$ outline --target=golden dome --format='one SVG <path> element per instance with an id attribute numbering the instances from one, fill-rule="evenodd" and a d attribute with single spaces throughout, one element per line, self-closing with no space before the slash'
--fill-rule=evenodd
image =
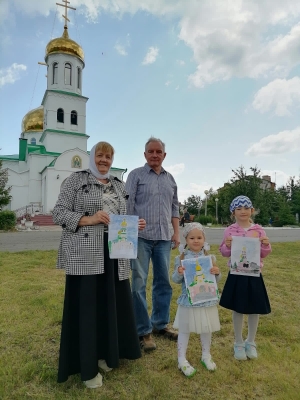
<path id="1" fill-rule="evenodd" d="M 44 111 L 44 110 L 43 106 L 41 106 L 28 112 L 24 117 L 22 121 L 22 132 L 38 132 L 43 131 Z"/>
<path id="2" fill-rule="evenodd" d="M 83 50 L 80 45 L 76 43 L 76 42 L 69 38 L 68 31 L 67 27 L 64 27 L 64 31 L 62 37 L 56 38 L 52 40 L 48 43 L 46 47 L 46 50 L 45 61 L 49 54 L 58 53 L 63 53 L 72 55 L 77 57 L 81 60 L 84 61 L 84 54 Z"/>

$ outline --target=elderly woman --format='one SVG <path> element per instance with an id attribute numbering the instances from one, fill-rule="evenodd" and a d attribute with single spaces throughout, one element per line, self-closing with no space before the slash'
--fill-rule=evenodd
<path id="1" fill-rule="evenodd" d="M 53 211 L 53 218 L 56 223 L 62 226 L 63 230 L 59 249 L 57 267 L 65 269 L 66 273 L 65 294 L 59 360 L 58 382 L 66 381 L 69 375 L 80 373 L 86 387 L 95 388 L 102 386 L 102 377 L 97 368 L 108 372 L 113 368 L 118 367 L 120 358 L 135 359 L 141 357 L 139 341 L 136 330 L 129 279 L 130 267 L 129 260 L 122 259 L 116 260 L 109 259 L 108 248 L 108 225 L 110 221 L 109 214 L 126 214 L 126 195 L 123 182 L 109 173 L 115 151 L 109 143 L 100 142 L 91 149 L 89 169 L 73 173 L 68 179 L 62 189 Z M 146 224 L 144 220 L 139 220 L 139 229 L 143 229 Z"/>

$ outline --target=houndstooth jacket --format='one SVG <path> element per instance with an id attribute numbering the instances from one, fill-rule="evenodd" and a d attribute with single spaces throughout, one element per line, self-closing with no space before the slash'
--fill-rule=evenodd
<path id="1" fill-rule="evenodd" d="M 67 275 L 91 275 L 104 273 L 104 225 L 100 224 L 91 226 L 77 226 L 82 216 L 91 216 L 98 211 L 103 209 L 103 187 L 95 177 L 91 174 L 90 170 L 83 170 L 72 174 L 66 181 L 60 192 L 57 202 L 53 210 L 53 219 L 55 223 L 62 226 L 63 230 L 58 253 L 57 268 L 65 269 Z M 119 202 L 119 211 L 122 215 L 126 214 L 126 202 L 127 194 L 124 188 L 124 183 L 117 178 L 109 176 Z M 124 280 L 129 278 L 130 268 L 130 260 L 118 259 L 118 272 L 120 280 Z"/>

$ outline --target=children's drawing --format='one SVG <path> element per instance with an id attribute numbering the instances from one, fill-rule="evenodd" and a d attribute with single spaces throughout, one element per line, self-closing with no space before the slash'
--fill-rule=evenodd
<path id="1" fill-rule="evenodd" d="M 230 274 L 241 275 L 260 277 L 260 243 L 259 238 L 246 237 L 242 237 L 232 236 L 231 255 L 231 261 Z"/>
<path id="2" fill-rule="evenodd" d="M 214 275 L 209 272 L 212 267 L 212 261 L 210 256 L 202 256 L 197 258 L 182 260 L 182 264 L 185 269 L 184 272 L 184 277 L 190 303 L 195 304 L 202 303 L 211 300 L 215 300 L 219 299 L 219 292 L 217 287 L 216 280 Z"/>
<path id="3" fill-rule="evenodd" d="M 110 214 L 110 223 L 108 226 L 108 238 L 109 254 L 111 259 L 125 258 L 126 259 L 133 259 L 137 258 L 138 227 L 138 216 L 120 215 Z"/>

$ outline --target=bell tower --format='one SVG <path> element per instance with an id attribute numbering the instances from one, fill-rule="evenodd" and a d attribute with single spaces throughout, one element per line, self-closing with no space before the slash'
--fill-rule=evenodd
<path id="1" fill-rule="evenodd" d="M 71 148 L 77 147 L 85 151 L 87 150 L 86 119 L 86 105 L 88 98 L 82 95 L 82 82 L 84 65 L 84 52 L 80 45 L 69 37 L 68 28 L 68 24 L 69 20 L 67 14 L 68 9 L 77 10 L 69 5 L 71 3 L 66 0 L 61 0 L 65 4 L 55 3 L 65 9 L 62 15 L 65 20 L 64 29 L 62 36 L 54 39 L 49 42 L 46 47 L 45 58 L 45 62 L 47 66 L 47 89 L 43 98 L 42 103 L 44 110 L 44 131 L 40 141 L 46 147 L 47 151 L 54 152 L 62 152 Z"/>

